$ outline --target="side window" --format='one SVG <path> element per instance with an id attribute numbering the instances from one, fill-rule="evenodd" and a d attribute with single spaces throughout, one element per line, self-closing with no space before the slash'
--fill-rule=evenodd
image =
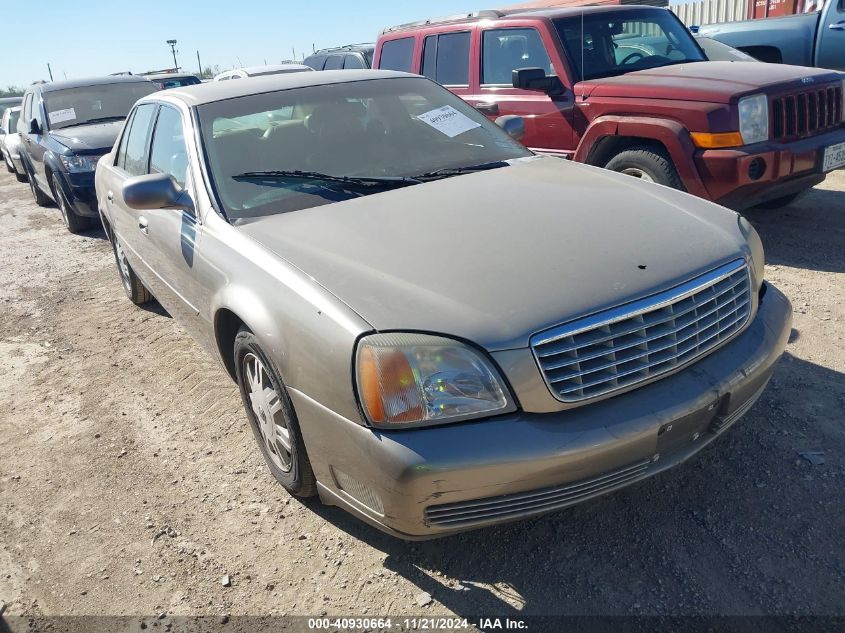
<path id="1" fill-rule="evenodd" d="M 554 70 L 539 33 L 533 28 L 515 28 L 513 29 L 501 29 L 484 31 L 482 39 L 482 61 L 481 84 L 486 85 L 512 85 L 512 71 L 517 68 L 540 67 L 548 74 L 553 74 Z"/>
<path id="2" fill-rule="evenodd" d="M 306 59 L 304 63 L 309 66 L 315 70 L 323 70 L 323 67 L 326 61 L 326 55 L 315 55 Z"/>
<path id="3" fill-rule="evenodd" d="M 330 55 L 326 61 L 323 70 L 343 69 L 343 55 Z"/>
<path id="4" fill-rule="evenodd" d="M 21 118 L 19 122 L 19 130 L 26 132 L 28 132 L 29 128 L 29 123 L 31 119 L 31 115 L 32 93 L 27 93 L 24 102 Z"/>
<path id="5" fill-rule="evenodd" d="M 385 41 L 382 46 L 379 68 L 387 70 L 394 70 L 398 71 L 411 72 L 413 58 L 414 44 L 414 37 L 405 37 L 400 39 Z"/>
<path id="6" fill-rule="evenodd" d="M 123 131 L 117 153 L 114 161 L 114 165 L 123 167 L 125 163 L 126 146 L 131 128 L 137 109 L 133 109 L 130 113 L 124 126 Z"/>
<path id="7" fill-rule="evenodd" d="M 366 68 L 366 67 L 360 57 L 356 54 L 346 54 L 344 61 L 343 69 L 362 69 Z"/>
<path id="8" fill-rule="evenodd" d="M 151 104 L 145 104 L 138 107 L 134 116 L 127 140 L 124 161 L 121 167 L 132 176 L 147 174 L 147 149 L 149 134 L 152 119 L 157 105 Z"/>
<path id="9" fill-rule="evenodd" d="M 153 135 L 150 153 L 150 173 L 165 173 L 169 175 L 181 186 L 185 186 L 188 162 L 187 150 L 183 131 L 181 114 L 172 107 L 161 106 Z"/>
<path id="10" fill-rule="evenodd" d="M 452 86 L 464 86 L 468 84 L 470 32 L 460 32 L 458 33 L 446 33 L 435 36 L 426 37 L 424 51 L 423 74 L 443 85 Z"/>

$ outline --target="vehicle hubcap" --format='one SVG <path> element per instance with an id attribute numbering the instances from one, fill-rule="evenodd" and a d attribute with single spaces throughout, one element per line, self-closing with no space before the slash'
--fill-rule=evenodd
<path id="1" fill-rule="evenodd" d="M 128 293 L 131 287 L 130 274 L 129 265 L 121 245 L 119 241 L 115 239 L 115 249 L 122 282 Z"/>
<path id="2" fill-rule="evenodd" d="M 654 179 L 648 174 L 642 170 L 638 168 L 626 168 L 621 171 L 621 173 L 637 178 L 646 182 L 654 182 Z"/>
<path id="3" fill-rule="evenodd" d="M 270 458 L 276 467 L 285 472 L 291 469 L 291 438 L 280 396 L 277 392 L 263 363 L 255 354 L 247 353 L 242 360 L 245 388 L 260 436 Z"/>

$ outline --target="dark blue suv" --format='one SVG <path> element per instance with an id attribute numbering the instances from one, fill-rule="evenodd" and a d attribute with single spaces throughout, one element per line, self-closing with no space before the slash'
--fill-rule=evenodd
<path id="1" fill-rule="evenodd" d="M 158 86 L 144 78 L 131 76 L 110 76 L 101 78 L 33 84 L 24 93 L 18 128 L 22 141 L 21 157 L 36 203 L 43 207 L 55 202 L 69 231 L 75 233 L 85 230 L 98 215 L 94 186 L 94 173 L 98 159 L 110 151 L 132 106 L 138 99 L 158 90 Z"/>

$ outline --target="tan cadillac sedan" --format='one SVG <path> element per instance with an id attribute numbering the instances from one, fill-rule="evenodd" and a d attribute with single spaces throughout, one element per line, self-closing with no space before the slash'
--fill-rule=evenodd
<path id="1" fill-rule="evenodd" d="M 764 254 L 756 231 L 738 214 L 680 192 L 595 168 L 534 155 L 518 143 L 522 121 L 511 116 L 495 125 L 448 91 L 422 77 L 386 71 L 327 71 L 192 86 L 156 93 L 137 102 L 113 151 L 100 160 L 95 177 L 99 208 L 126 293 L 137 304 L 155 298 L 216 356 L 239 386 L 246 414 L 271 473 L 294 496 L 316 495 L 401 538 L 424 538 L 549 512 L 621 488 L 686 460 L 738 420 L 762 393 L 790 332 L 791 308 L 785 296 L 763 280 Z"/>

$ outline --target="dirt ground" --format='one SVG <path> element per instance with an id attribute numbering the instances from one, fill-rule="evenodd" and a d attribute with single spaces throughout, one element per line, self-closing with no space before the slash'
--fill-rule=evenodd
<path id="1" fill-rule="evenodd" d="M 794 302 L 794 331 L 768 390 L 743 421 L 688 463 L 643 483 L 588 504 L 536 519 L 420 544 L 408 544 L 380 534 L 338 510 L 290 499 L 264 467 L 232 381 L 161 308 L 138 309 L 124 297 L 108 243 L 100 230 L 76 237 L 65 231 L 56 208 L 37 208 L 26 185 L 0 174 L 0 595 L 9 615 L 124 614 L 493 615 L 546 614 L 802 614 L 845 615 L 845 226 L 845 171 L 840 171 L 803 199 L 779 211 L 747 212 L 767 248 L 767 277 Z M 817 451 L 825 463 L 813 464 L 799 453 Z"/>

